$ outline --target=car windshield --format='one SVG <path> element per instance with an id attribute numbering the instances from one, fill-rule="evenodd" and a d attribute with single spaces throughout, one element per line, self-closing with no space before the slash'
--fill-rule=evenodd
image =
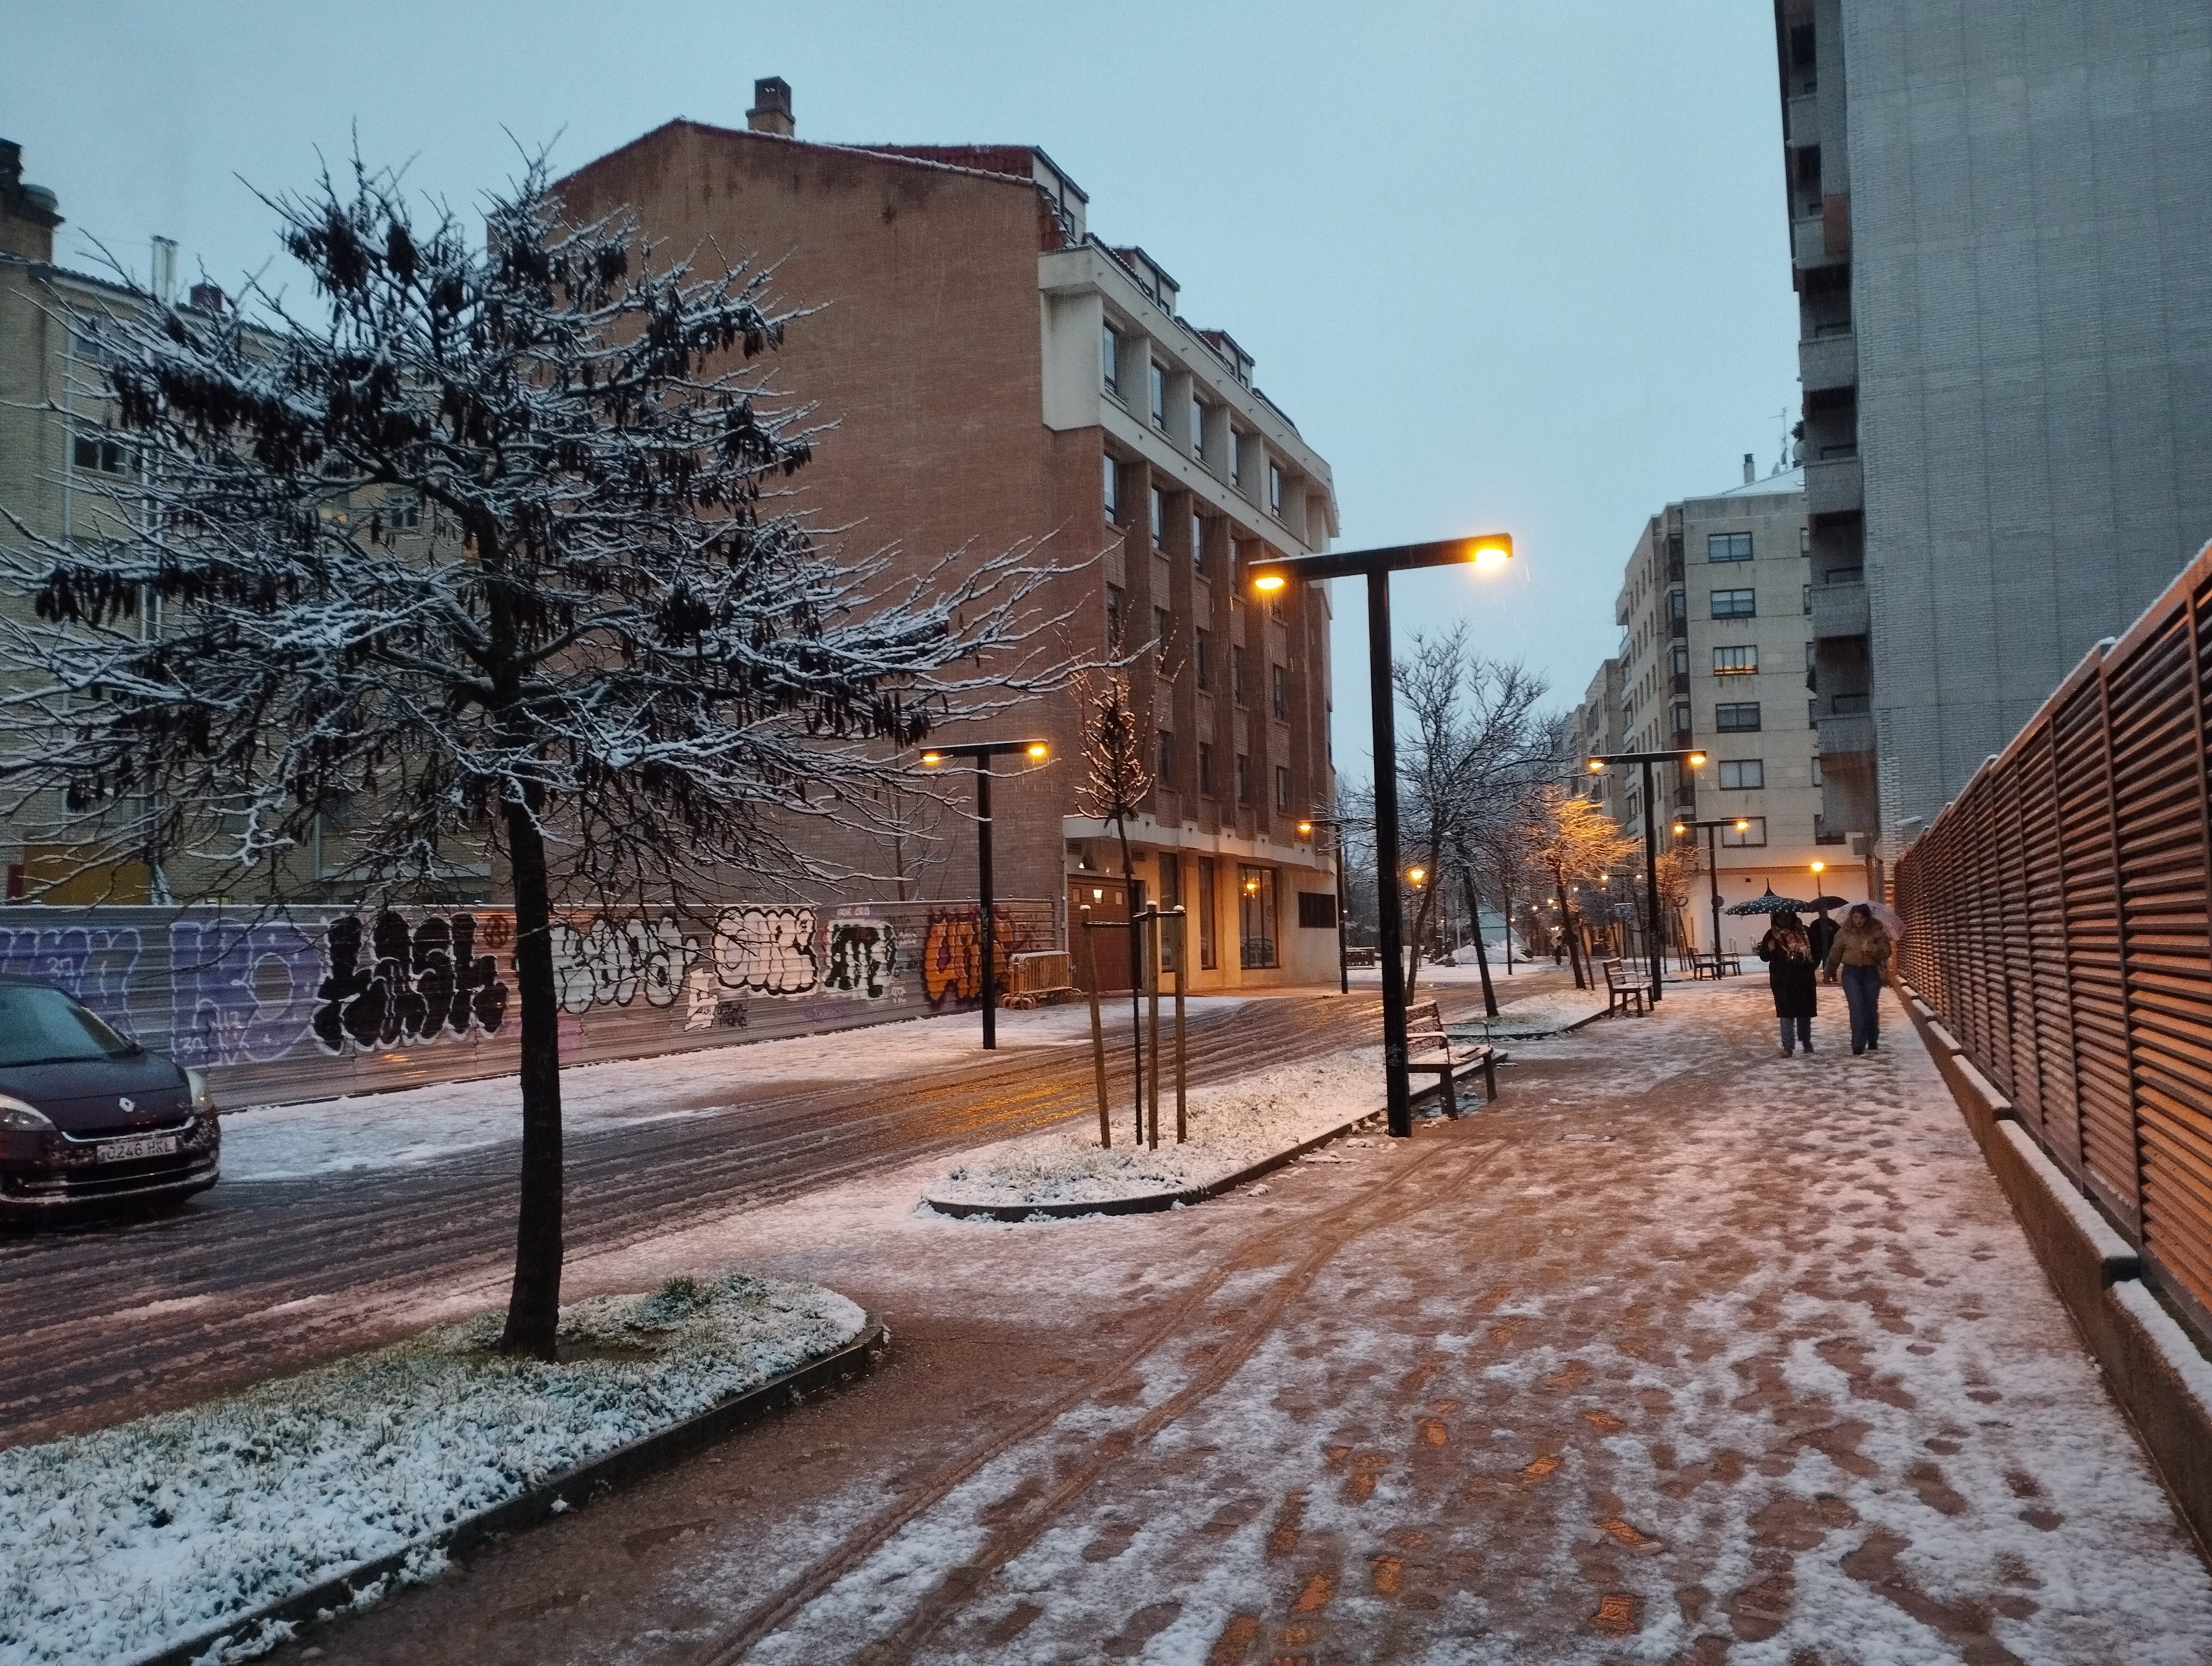
<path id="1" fill-rule="evenodd" d="M 121 1037 L 97 1016 L 61 990 L 39 986 L 0 984 L 0 1067 L 121 1058 L 137 1052 L 136 1045 Z"/>

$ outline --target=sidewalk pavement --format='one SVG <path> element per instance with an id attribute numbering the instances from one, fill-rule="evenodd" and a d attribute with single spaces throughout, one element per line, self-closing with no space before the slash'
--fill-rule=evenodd
<path id="1" fill-rule="evenodd" d="M 1230 1198 L 1173 1214 L 1009 1227 L 918 1214 L 919 1169 L 585 1261 L 572 1294 L 735 1261 L 829 1282 L 889 1317 L 895 1346 L 876 1377 L 735 1438 L 684 1469 L 477 1557 L 444 1580 L 315 1639 L 327 1662 L 1064 1661 L 1869 1663 L 2103 1661 L 2183 1666 L 2212 1658 L 2212 1582 L 2055 1298 L 1926 1055 L 1887 997 L 1884 1050 L 1856 1060 L 1839 1043 L 1841 1005 L 1816 1022 L 1817 1055 L 1780 1058 L 1762 984 L 1670 985 L 1659 1014 L 1516 1047 L 1496 1107 L 1403 1142 L 1350 1141 Z"/>

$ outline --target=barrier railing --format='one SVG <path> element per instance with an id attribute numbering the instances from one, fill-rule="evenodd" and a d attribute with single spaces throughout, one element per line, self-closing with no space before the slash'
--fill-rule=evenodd
<path id="1" fill-rule="evenodd" d="M 2166 1290 L 2212 1328 L 2212 812 L 2207 751 L 2212 749 L 2212 544 L 2122 637 L 2094 648 L 2000 756 L 1990 760 L 1895 865 L 1895 901 L 1907 924 L 1900 954 L 1904 972 L 1984 1071 L 2012 1098 L 2022 1122 L 2141 1250 Z"/>
<path id="2" fill-rule="evenodd" d="M 67 988 L 125 1035 L 210 1072 L 219 1102 L 229 1106 L 307 1099 L 501 1073 L 516 1069 L 520 1009 L 514 992 L 513 909 L 499 906 L 365 910 L 326 907 L 276 909 L 14 907 L 0 909 L 0 972 L 35 976 Z M 981 994 L 979 905 L 955 901 L 815 906 L 799 903 L 562 911 L 553 929 L 563 1063 L 592 1062 L 836 1029 L 977 1006 Z M 1022 900 L 995 904 L 998 957 L 1057 946 L 1052 904 Z"/>

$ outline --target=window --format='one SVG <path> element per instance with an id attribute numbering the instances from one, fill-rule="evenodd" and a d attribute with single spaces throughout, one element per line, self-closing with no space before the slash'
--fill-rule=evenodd
<path id="1" fill-rule="evenodd" d="M 1691 733 L 1691 707 L 1686 702 L 1674 703 L 1671 708 L 1671 718 L 1674 738 L 1678 744 L 1686 744 Z"/>
<path id="2" fill-rule="evenodd" d="M 1268 969 L 1277 965 L 1275 939 L 1277 874 L 1274 869 L 1240 864 L 1237 870 L 1239 891 L 1240 963 L 1245 969 Z"/>
<path id="3" fill-rule="evenodd" d="M 1120 393 L 1119 376 L 1120 335 L 1111 325 L 1105 325 L 1102 332 L 1102 383 L 1105 391 L 1118 397 Z"/>
<path id="4" fill-rule="evenodd" d="M 1228 434 L 1229 476 L 1232 483 L 1241 484 L 1243 477 L 1242 460 L 1242 434 L 1231 424 Z"/>
<path id="5" fill-rule="evenodd" d="M 1149 526 L 1152 543 L 1156 549 L 1161 547 L 1164 542 L 1165 507 L 1165 494 L 1159 487 L 1152 487 L 1149 492 L 1150 514 Z"/>
<path id="6" fill-rule="evenodd" d="M 1801 526 L 1799 532 L 1800 554 L 1803 556 L 1809 557 L 1811 554 L 1810 544 L 1809 526 Z"/>
<path id="7" fill-rule="evenodd" d="M 1685 591 L 1674 590 L 1669 593 L 1668 599 L 1668 617 L 1671 622 L 1685 622 L 1686 618 L 1686 596 Z"/>
<path id="8" fill-rule="evenodd" d="M 1231 651 L 1231 691 L 1233 703 L 1242 705 L 1244 702 L 1243 648 L 1240 646 L 1232 645 Z"/>
<path id="9" fill-rule="evenodd" d="M 1821 757 L 1816 753 L 1810 758 L 1810 784 L 1817 787 L 1824 785 Z"/>
<path id="10" fill-rule="evenodd" d="M 1271 690 L 1272 705 L 1274 716 L 1279 719 L 1288 720 L 1288 692 L 1286 667 L 1279 664 L 1271 666 Z"/>
<path id="11" fill-rule="evenodd" d="M 1334 893 L 1300 891 L 1297 895 L 1300 928 L 1334 928 L 1337 926 L 1337 899 Z"/>
<path id="12" fill-rule="evenodd" d="M 1190 518 L 1190 550 L 1194 575 L 1202 578 L 1206 575 L 1204 523 L 1200 515 L 1194 514 Z"/>
<path id="13" fill-rule="evenodd" d="M 1200 794 L 1211 797 L 1216 792 L 1213 777 L 1212 746 L 1201 741 L 1197 746 L 1197 789 Z"/>
<path id="14" fill-rule="evenodd" d="M 1745 588 L 1740 589 L 1716 590 L 1711 593 L 1711 617 L 1715 619 L 1756 617 L 1755 590 Z"/>
<path id="15" fill-rule="evenodd" d="M 1749 824 L 1747 830 L 1739 831 L 1731 824 L 1719 830 L 1719 844 L 1724 848 L 1763 848 L 1767 842 L 1765 818 L 1747 818 Z"/>
<path id="16" fill-rule="evenodd" d="M 75 436 L 72 451 L 73 464 L 77 468 L 118 475 L 128 473 L 130 469 L 128 452 L 120 442 L 103 435 L 82 434 Z"/>
<path id="17" fill-rule="evenodd" d="M 1753 534 L 1747 532 L 1711 533 L 1708 541 L 1710 562 L 1744 562 L 1753 559 Z"/>
<path id="18" fill-rule="evenodd" d="M 1689 670 L 1689 650 L 1686 645 L 1676 645 L 1670 652 L 1670 671 L 1676 676 L 1686 676 Z"/>
<path id="19" fill-rule="evenodd" d="M 1164 432 L 1166 427 L 1166 372 L 1162 365 L 1154 360 L 1149 366 L 1151 421 L 1155 428 Z"/>
<path id="20" fill-rule="evenodd" d="M 1716 731 L 1722 733 L 1739 733 L 1757 732 L 1761 728 L 1759 703 L 1754 702 L 1719 703 L 1716 707 Z"/>
<path id="21" fill-rule="evenodd" d="M 1240 806 L 1251 803 L 1250 781 L 1250 762 L 1248 755 L 1240 753 L 1235 756 L 1234 763 L 1236 800 Z"/>
<path id="22" fill-rule="evenodd" d="M 1274 768 L 1275 793 L 1274 807 L 1278 812 L 1287 812 L 1291 809 L 1291 772 L 1287 766 L 1279 765 Z"/>
<path id="23" fill-rule="evenodd" d="M 422 520 L 422 502 L 419 495 L 407 493 L 391 498 L 386 507 L 386 524 L 394 530 L 419 530 Z"/>
<path id="24" fill-rule="evenodd" d="M 1121 517 L 1120 470 L 1115 459 L 1108 455 L 1103 460 L 1103 506 L 1106 520 L 1111 524 L 1120 524 Z"/>
<path id="25" fill-rule="evenodd" d="M 1105 598 L 1107 632 L 1109 644 L 1118 649 L 1123 635 L 1125 594 L 1121 587 L 1107 585 Z"/>
<path id="26" fill-rule="evenodd" d="M 1170 730 L 1162 729 L 1158 732 L 1157 779 L 1158 785 L 1172 787 L 1175 781 L 1175 763 L 1174 736 Z"/>
<path id="27" fill-rule="evenodd" d="M 1204 435 L 1206 405 L 1194 395 L 1190 401 L 1189 410 L 1190 429 L 1190 447 L 1193 456 L 1203 459 L 1204 454 Z"/>
<path id="28" fill-rule="evenodd" d="M 1155 607 L 1153 611 L 1156 651 L 1158 660 L 1158 668 L 1162 675 L 1168 674 L 1170 648 L 1175 632 L 1173 616 L 1166 608 Z"/>
<path id="29" fill-rule="evenodd" d="M 1813 610 L 1810 598 L 1811 584 L 1807 584 L 1802 588 L 1803 601 L 1802 607 L 1804 614 L 1810 616 Z"/>
<path id="30" fill-rule="evenodd" d="M 1211 690 L 1212 680 L 1212 633 L 1201 629 L 1195 633 L 1194 663 L 1196 687 L 1202 691 Z"/>
<path id="31" fill-rule="evenodd" d="M 1723 790 L 1760 790 L 1764 787 L 1763 759 L 1723 760 L 1719 764 L 1719 786 Z"/>
<path id="32" fill-rule="evenodd" d="M 1717 647 L 1713 649 L 1713 672 L 1718 676 L 1755 674 L 1758 669 L 1757 649 L 1755 646 L 1735 646 L 1732 647 Z"/>
<path id="33" fill-rule="evenodd" d="M 1268 506 L 1271 511 L 1279 516 L 1283 508 L 1284 496 L 1283 472 L 1279 465 L 1271 463 L 1268 468 Z"/>
<path id="34" fill-rule="evenodd" d="M 1198 860 L 1197 905 L 1200 965 L 1202 970 L 1212 970 L 1218 964 L 1215 927 L 1215 860 L 1201 856 Z"/>

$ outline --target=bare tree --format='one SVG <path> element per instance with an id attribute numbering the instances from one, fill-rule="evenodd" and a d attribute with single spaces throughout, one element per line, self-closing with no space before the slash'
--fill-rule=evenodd
<path id="1" fill-rule="evenodd" d="M 1086 774 L 1077 799 L 1081 813 L 1113 827 L 1117 838 L 1128 911 L 1133 1034 L 1139 1107 L 1138 1140 L 1142 1140 L 1143 1031 L 1141 995 L 1146 960 L 1136 901 L 1136 881 L 1127 828 L 1128 818 L 1139 812 L 1156 782 L 1146 756 L 1127 671 L 1119 665 L 1081 674 L 1076 680 L 1083 712 L 1083 746 Z"/>
<path id="2" fill-rule="evenodd" d="M 1626 835 L 1597 806 L 1556 784 L 1542 787 L 1535 795 L 1532 817 L 1522 835 L 1529 859 L 1551 879 L 1572 961 L 1577 988 L 1592 987 L 1583 964 L 1577 919 L 1567 890 L 1571 882 L 1595 878 L 1630 860 L 1638 849 L 1638 842 Z"/>
<path id="3" fill-rule="evenodd" d="M 516 904 L 523 1131 L 516 1266 L 501 1347 L 553 1358 L 562 1260 L 562 1138 L 550 912 L 559 895 L 703 897 L 735 873 L 817 873 L 799 836 L 825 823 L 875 830 L 907 749 L 948 716 L 974 714 L 1037 684 L 1036 601 L 1051 574 L 1022 556 L 948 558 L 903 578 L 882 557 L 836 566 L 774 494 L 810 457 L 813 439 L 749 363 L 779 344 L 793 316 L 769 309 L 763 274 L 660 262 L 627 215 L 569 225 L 540 159 L 487 202 L 481 243 L 446 210 L 419 222 L 396 176 L 355 163 L 349 179 L 271 200 L 284 246 L 312 277 L 316 301 L 305 313 L 249 284 L 252 322 L 138 295 L 134 314 L 70 319 L 99 340 L 139 473 L 118 489 L 107 537 L 68 543 L 42 539 L 10 516 L 24 546 L 0 557 L 0 591 L 27 605 L 0 610 L 0 794 L 12 819 L 49 824 L 73 848 L 179 863 L 201 893 L 276 896 L 325 813 L 347 811 L 352 872 L 386 891 L 435 882 L 458 851 L 503 853 Z M 402 514 L 419 514 L 432 537 L 398 536 Z"/>
<path id="4" fill-rule="evenodd" d="M 1431 877 L 1419 897 L 1411 937 L 1417 948 L 1406 986 L 1410 999 L 1432 915 L 1448 885 L 1458 884 L 1474 924 L 1486 1011 L 1494 1017 L 1498 1010 L 1480 924 L 1487 854 L 1513 829 L 1526 820 L 1530 793 L 1552 765 L 1548 727 L 1537 710 L 1547 686 L 1518 663 L 1486 660 L 1472 650 L 1464 625 L 1436 638 L 1415 636 L 1413 654 L 1392 666 L 1396 696 L 1411 718 L 1411 733 L 1400 750 L 1400 795 L 1406 842 Z"/>

